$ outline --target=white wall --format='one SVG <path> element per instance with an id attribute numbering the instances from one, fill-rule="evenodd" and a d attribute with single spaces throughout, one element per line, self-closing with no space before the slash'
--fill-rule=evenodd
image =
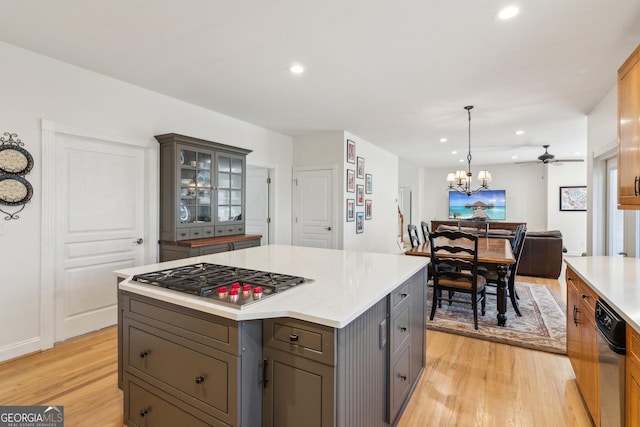
<path id="1" fill-rule="evenodd" d="M 588 208 L 587 215 L 587 254 L 592 255 L 604 255 L 605 235 L 605 208 L 604 201 L 602 196 L 605 190 L 603 182 L 606 166 L 603 162 L 603 158 L 609 155 L 615 155 L 615 147 L 617 143 L 617 87 L 615 84 L 592 110 L 587 117 L 587 148 L 588 152 L 587 165 Z M 632 215 L 627 212 L 625 216 Z M 599 158 L 594 161 L 594 156 Z"/>
<path id="2" fill-rule="evenodd" d="M 495 189 L 506 190 L 506 222 L 527 222 L 529 230 L 545 230 L 547 222 L 546 173 L 546 167 L 541 165 L 522 166 L 518 165 L 487 165 L 482 167 L 488 169 L 492 175 L 492 181 L 489 188 Z M 417 201 L 421 206 L 420 210 L 422 217 L 415 219 L 414 222 L 448 219 L 448 191 L 446 179 L 447 174 L 452 168 L 424 169 L 424 179 L 422 183 L 422 191 L 417 192 Z M 476 166 L 472 165 L 472 171 L 480 170 L 480 165 Z"/>
<path id="3" fill-rule="evenodd" d="M 313 135 L 296 137 L 294 141 L 294 167 L 326 165 L 338 165 L 336 174 L 338 182 L 333 184 L 337 195 L 337 209 L 335 209 L 337 217 L 336 237 L 338 241 L 336 246 L 343 249 L 387 253 L 399 252 L 396 242 L 397 207 L 396 203 L 398 188 L 398 161 L 397 157 L 350 133 L 340 131 L 336 132 L 325 132 Z M 372 199 L 372 220 L 364 220 L 364 232 L 356 235 L 356 222 L 346 222 L 346 198 L 355 199 L 357 194 L 346 192 L 346 169 L 356 170 L 356 164 L 346 163 L 346 144 L 347 138 L 356 142 L 356 156 L 365 158 L 365 174 L 373 174 L 373 194 L 365 194 L 365 199 Z M 364 212 L 364 206 L 356 206 L 355 212 Z M 356 178 L 356 184 L 364 184 L 364 179 Z"/>
<path id="4" fill-rule="evenodd" d="M 34 196 L 18 220 L 6 221 L 0 216 L 0 300 L 4 302 L 0 315 L 0 360 L 15 356 L 23 345 L 32 344 L 41 339 L 39 327 L 41 210 L 41 119 L 47 119 L 64 126 L 116 136 L 126 139 L 155 141 L 153 135 L 174 132 L 254 150 L 247 158 L 248 164 L 272 168 L 275 172 L 273 183 L 275 191 L 274 242 L 286 244 L 291 243 L 291 174 L 293 159 L 292 138 L 236 119 L 73 66 L 0 42 L 0 54 L 4 64 L 0 85 L 3 101 L 0 105 L 0 133 L 9 132 L 17 133 L 33 156 L 35 164 L 33 170 L 27 177 L 34 189 Z"/>
<path id="5" fill-rule="evenodd" d="M 587 182 L 586 168 L 587 168 L 586 163 L 565 163 L 560 166 L 548 165 L 548 182 L 547 194 L 548 212 L 547 229 L 552 230 L 560 230 L 563 235 L 563 243 L 566 249 L 568 255 L 579 256 L 586 251 L 587 229 L 587 212 L 583 211 L 560 211 L 559 206 L 559 188 L 562 186 L 585 186 Z"/>
<path id="6" fill-rule="evenodd" d="M 346 180 L 343 178 L 343 208 L 344 240 L 343 249 L 360 250 L 385 253 L 399 252 L 399 248 L 396 241 L 397 233 L 397 217 L 398 172 L 399 162 L 398 157 L 384 150 L 379 148 L 367 141 L 352 134 L 345 132 L 344 145 L 344 168 L 356 169 L 357 164 L 346 163 L 346 138 L 356 141 L 356 156 L 365 158 L 365 174 L 372 174 L 372 194 L 365 194 L 365 199 L 372 199 L 372 220 L 364 220 L 364 232 L 356 235 L 356 221 L 346 223 L 346 198 L 355 198 L 355 193 L 346 193 Z M 364 184 L 366 180 L 356 177 L 356 184 Z M 355 212 L 364 212 L 364 206 L 356 206 Z"/>

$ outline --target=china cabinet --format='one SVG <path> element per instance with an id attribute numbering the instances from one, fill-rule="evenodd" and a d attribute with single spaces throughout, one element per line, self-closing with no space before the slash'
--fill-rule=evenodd
<path id="1" fill-rule="evenodd" d="M 640 81 L 640 45 L 619 69 L 618 74 L 618 208 L 623 209 L 640 209 Z"/>

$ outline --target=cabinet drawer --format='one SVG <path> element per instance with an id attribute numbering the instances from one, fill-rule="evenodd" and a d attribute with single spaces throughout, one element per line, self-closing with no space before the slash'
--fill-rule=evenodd
<path id="1" fill-rule="evenodd" d="M 218 237 L 227 235 L 227 227 L 225 226 L 215 226 L 215 230 L 214 231 L 215 237 Z"/>
<path id="2" fill-rule="evenodd" d="M 391 353 L 393 356 L 408 339 L 411 333 L 411 326 L 410 305 L 407 304 L 404 310 L 402 310 L 399 314 L 392 317 L 390 324 Z"/>
<path id="3" fill-rule="evenodd" d="M 191 238 L 190 235 L 190 229 L 188 228 L 179 228 L 176 232 L 176 240 L 187 240 Z"/>
<path id="4" fill-rule="evenodd" d="M 257 239 L 255 240 L 251 240 L 236 242 L 233 243 L 234 250 L 238 250 L 257 246 L 260 246 L 260 241 L 261 240 Z"/>
<path id="5" fill-rule="evenodd" d="M 394 421 L 403 404 L 406 397 L 411 387 L 411 383 L 409 375 L 410 368 L 410 346 L 404 347 L 404 349 L 393 363 L 391 369 L 390 400 L 391 416 L 391 420 Z"/>
<path id="6" fill-rule="evenodd" d="M 575 291 L 578 294 L 580 294 L 580 289 L 581 279 L 570 269 L 572 268 L 567 267 L 566 272 L 566 278 L 567 286 L 571 286 Z"/>
<path id="7" fill-rule="evenodd" d="M 333 328 L 292 319 L 271 319 L 262 321 L 264 329 L 263 333 L 265 346 L 271 347 L 331 365 L 334 365 L 334 332 Z"/>
<path id="8" fill-rule="evenodd" d="M 245 226 L 243 225 L 235 225 L 234 228 L 234 233 L 232 233 L 236 235 L 245 234 Z"/>
<path id="9" fill-rule="evenodd" d="M 190 228 L 189 231 L 190 239 L 195 239 L 204 237 L 204 232 L 202 227 L 197 227 L 193 228 Z"/>
<path id="10" fill-rule="evenodd" d="M 588 310 L 587 316 L 589 316 L 593 319 L 595 315 L 595 304 L 598 298 L 597 294 L 587 285 L 583 282 L 581 282 L 580 293 L 581 299 Z"/>
<path id="11" fill-rule="evenodd" d="M 130 375 L 125 375 L 124 389 L 125 393 L 125 423 L 129 426 L 152 426 L 163 427 L 186 426 L 200 427 L 209 426 L 222 426 L 226 424 L 218 422 L 205 414 L 177 400 L 171 396 L 141 381 L 136 381 Z"/>
<path id="12" fill-rule="evenodd" d="M 183 311 L 176 311 L 171 304 L 139 296 L 131 299 L 130 294 L 125 293 L 128 312 L 128 317 L 168 332 L 229 353 L 235 355 L 240 355 L 238 333 L 238 324 L 234 321 L 210 314 L 184 308 L 179 308 Z"/>
<path id="13" fill-rule="evenodd" d="M 203 227 L 203 237 L 208 238 L 213 237 L 215 236 L 214 227 Z"/>
<path id="14" fill-rule="evenodd" d="M 410 286 L 411 282 L 407 281 L 402 285 L 397 288 L 391 292 L 391 311 L 393 314 L 393 310 L 397 309 L 398 306 L 405 301 L 407 301 L 410 294 Z"/>
<path id="15" fill-rule="evenodd" d="M 177 397 L 222 420 L 228 422 L 237 419 L 237 403 L 235 398 L 237 390 L 238 357 L 205 347 L 149 326 L 125 319 L 125 370 L 160 388 L 168 388 Z"/>
<path id="16" fill-rule="evenodd" d="M 226 252 L 230 250 L 229 244 L 224 243 L 226 244 L 221 244 L 205 246 L 200 249 L 200 255 L 206 255 L 224 252 Z"/>

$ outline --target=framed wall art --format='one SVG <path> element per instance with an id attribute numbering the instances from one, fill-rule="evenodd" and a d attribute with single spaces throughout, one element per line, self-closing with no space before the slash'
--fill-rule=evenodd
<path id="1" fill-rule="evenodd" d="M 364 178 L 365 172 L 364 173 L 365 165 L 365 159 L 361 157 L 357 157 L 357 177 L 360 178 Z"/>
<path id="2" fill-rule="evenodd" d="M 347 162 L 350 163 L 355 163 L 355 141 L 354 141 L 347 139 Z"/>
<path id="3" fill-rule="evenodd" d="M 559 205 L 560 211 L 586 211 L 587 205 L 587 193 L 586 186 L 565 186 L 559 188 Z"/>
<path id="4" fill-rule="evenodd" d="M 368 194 L 372 194 L 372 174 L 365 174 L 365 193 Z"/>
<path id="5" fill-rule="evenodd" d="M 355 217 L 355 200 L 353 199 L 346 199 L 346 222 L 350 222 L 354 221 Z"/>
<path id="6" fill-rule="evenodd" d="M 365 219 L 367 220 L 371 220 L 372 218 L 372 200 L 368 199 L 366 200 L 365 201 Z"/>
<path id="7" fill-rule="evenodd" d="M 356 233 L 358 234 L 363 233 L 364 225 L 364 214 L 363 212 L 360 212 L 356 213 Z"/>
<path id="8" fill-rule="evenodd" d="M 347 169 L 347 176 L 346 191 L 349 192 L 354 192 L 355 190 L 355 171 L 350 169 Z"/>
<path id="9" fill-rule="evenodd" d="M 360 184 L 356 185 L 356 202 L 357 206 L 361 206 L 364 205 L 364 186 Z"/>

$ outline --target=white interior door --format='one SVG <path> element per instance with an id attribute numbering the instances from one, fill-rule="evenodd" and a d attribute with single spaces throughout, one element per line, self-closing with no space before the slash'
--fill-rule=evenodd
<path id="1" fill-rule="evenodd" d="M 54 338 L 56 342 L 117 323 L 117 293 L 113 271 L 142 264 L 145 257 L 143 241 L 145 225 L 145 149 L 138 146 L 121 144 L 99 139 L 67 134 L 57 134 L 55 148 L 55 252 L 55 306 L 54 310 L 55 322 Z"/>
<path id="2" fill-rule="evenodd" d="M 270 224 L 271 220 L 270 209 L 270 183 L 271 181 L 269 168 L 247 166 L 246 177 L 245 230 L 245 234 L 257 234 L 262 235 L 261 245 L 266 245 L 270 243 Z"/>
<path id="3" fill-rule="evenodd" d="M 333 182 L 333 169 L 319 169 L 315 170 L 298 171 L 294 173 L 293 216 L 293 245 L 326 248 L 334 248 Z"/>

